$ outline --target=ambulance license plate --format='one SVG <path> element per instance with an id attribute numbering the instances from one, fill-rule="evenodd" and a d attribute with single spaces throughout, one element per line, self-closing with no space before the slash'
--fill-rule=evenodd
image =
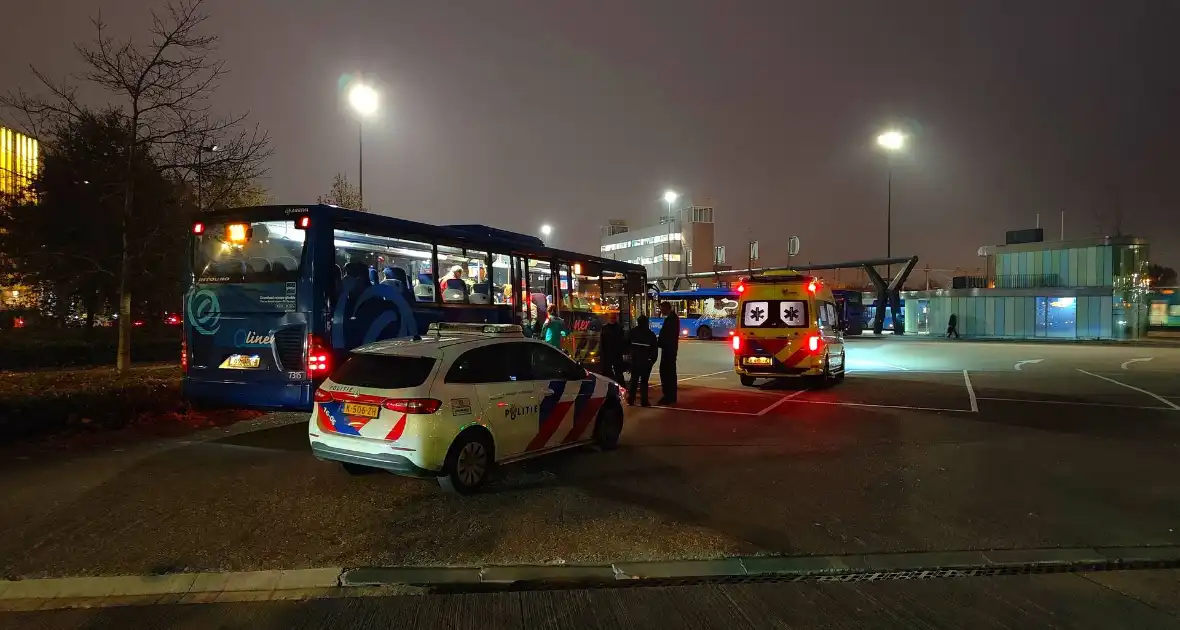
<path id="1" fill-rule="evenodd" d="M 352 402 L 346 402 L 343 407 L 343 411 L 345 415 L 357 416 L 369 418 L 374 418 L 378 417 L 380 408 L 376 405 L 356 403 Z"/>

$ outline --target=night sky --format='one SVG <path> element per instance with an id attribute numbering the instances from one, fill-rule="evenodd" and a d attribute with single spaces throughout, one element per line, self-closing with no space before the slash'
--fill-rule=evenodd
<path id="1" fill-rule="evenodd" d="M 1176 217 L 1180 136 L 1180 3 L 1173 0 L 852 0 L 743 2 L 735 0 L 366 0 L 215 0 L 207 5 L 231 73 L 214 99 L 217 108 L 250 114 L 273 135 L 275 152 L 266 184 L 279 202 L 305 203 L 327 190 L 336 171 L 356 180 L 357 125 L 343 108 L 337 85 L 341 75 L 360 72 L 382 84 L 383 111 L 365 131 L 365 198 L 376 212 L 437 223 L 481 222 L 534 234 L 545 221 L 555 226 L 554 245 L 584 251 L 597 250 L 599 229 L 608 218 L 653 219 L 661 210 L 660 194 L 668 186 L 716 207 L 717 235 L 733 263 L 744 266 L 746 237 L 759 238 L 766 263 L 784 262 L 786 236 L 800 235 L 803 259 L 819 263 L 884 255 L 887 158 L 872 143 L 877 131 L 899 124 L 912 134 L 910 147 L 893 167 L 894 255 L 916 254 L 933 268 L 977 267 L 979 245 L 1002 243 L 1005 229 L 1034 227 L 1038 211 L 1048 238 L 1058 239 L 1060 210 L 1065 209 L 1067 239 L 1112 234 L 1121 208 L 1123 233 L 1150 236 L 1155 260 L 1180 267 L 1180 221 Z M 0 23 L 7 61 L 0 67 L 0 88 L 34 87 L 25 59 L 57 77 L 78 67 L 71 43 L 92 35 L 87 18 L 101 3 L 37 0 Z M 150 2 L 102 1 L 103 15 L 120 34 L 142 32 Z"/>

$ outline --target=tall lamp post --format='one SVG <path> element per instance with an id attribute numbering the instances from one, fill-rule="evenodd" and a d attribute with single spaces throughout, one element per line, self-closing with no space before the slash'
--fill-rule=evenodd
<path id="1" fill-rule="evenodd" d="M 364 209 L 363 190 L 363 120 L 377 112 L 379 99 L 375 88 L 363 83 L 356 83 L 349 89 L 348 100 L 351 107 L 358 116 L 358 194 L 361 207 L 357 210 Z"/>
<path id="2" fill-rule="evenodd" d="M 671 240 L 672 224 L 672 205 L 676 202 L 679 197 L 678 193 L 672 190 L 668 190 L 664 192 L 663 197 L 667 207 L 667 241 L 665 245 L 664 261 L 665 265 L 664 274 L 666 278 L 670 275 L 670 263 L 669 256 Z"/>
<path id="3" fill-rule="evenodd" d="M 548 224 L 544 224 L 540 226 L 540 232 L 544 239 L 548 239 L 551 235 L 553 231 L 552 226 Z"/>
<path id="4" fill-rule="evenodd" d="M 896 130 L 888 130 L 879 134 L 876 139 L 877 145 L 887 152 L 887 167 L 888 171 L 887 182 L 887 258 L 891 258 L 891 229 L 892 225 L 891 218 L 892 176 L 892 155 L 904 149 L 907 137 L 901 132 Z M 891 265 L 887 265 L 887 281 L 892 281 Z"/>
<path id="5" fill-rule="evenodd" d="M 197 200 L 198 212 L 203 211 L 202 188 L 203 154 L 207 153 L 216 153 L 220 148 L 217 144 L 209 145 L 202 145 L 199 147 L 197 159 L 197 171 L 196 175 L 197 181 Z"/>

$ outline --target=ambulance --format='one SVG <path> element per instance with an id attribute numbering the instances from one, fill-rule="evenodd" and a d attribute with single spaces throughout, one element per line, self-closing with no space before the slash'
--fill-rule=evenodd
<path id="1" fill-rule="evenodd" d="M 753 386 L 757 379 L 809 378 L 826 386 L 843 380 L 845 373 L 845 351 L 842 328 L 832 291 L 818 278 L 792 271 L 771 271 L 742 280 L 739 286 L 737 327 L 732 338 L 735 370 L 744 386 Z"/>

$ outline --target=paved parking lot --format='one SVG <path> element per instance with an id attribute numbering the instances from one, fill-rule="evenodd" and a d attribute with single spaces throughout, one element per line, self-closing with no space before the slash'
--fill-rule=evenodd
<path id="1" fill-rule="evenodd" d="M 503 469 L 488 493 L 470 498 L 447 497 L 429 482 L 379 475 L 352 477 L 309 456 L 302 419 L 275 420 L 183 442 L 169 441 L 112 451 L 44 458 L 6 450 L 0 460 L 0 508 L 7 516 L 0 527 L 0 572 L 9 577 L 409 564 L 572 563 L 707 557 L 755 553 L 826 554 L 1031 547 L 1180 544 L 1180 489 L 1174 481 L 1180 441 L 1180 349 L 944 342 L 867 338 L 849 343 L 849 377 L 835 388 L 815 390 L 802 383 L 743 388 L 730 370 L 731 353 L 724 343 L 685 342 L 681 354 L 680 399 L 676 409 L 629 409 L 622 449 L 610 453 L 570 452 Z"/>

